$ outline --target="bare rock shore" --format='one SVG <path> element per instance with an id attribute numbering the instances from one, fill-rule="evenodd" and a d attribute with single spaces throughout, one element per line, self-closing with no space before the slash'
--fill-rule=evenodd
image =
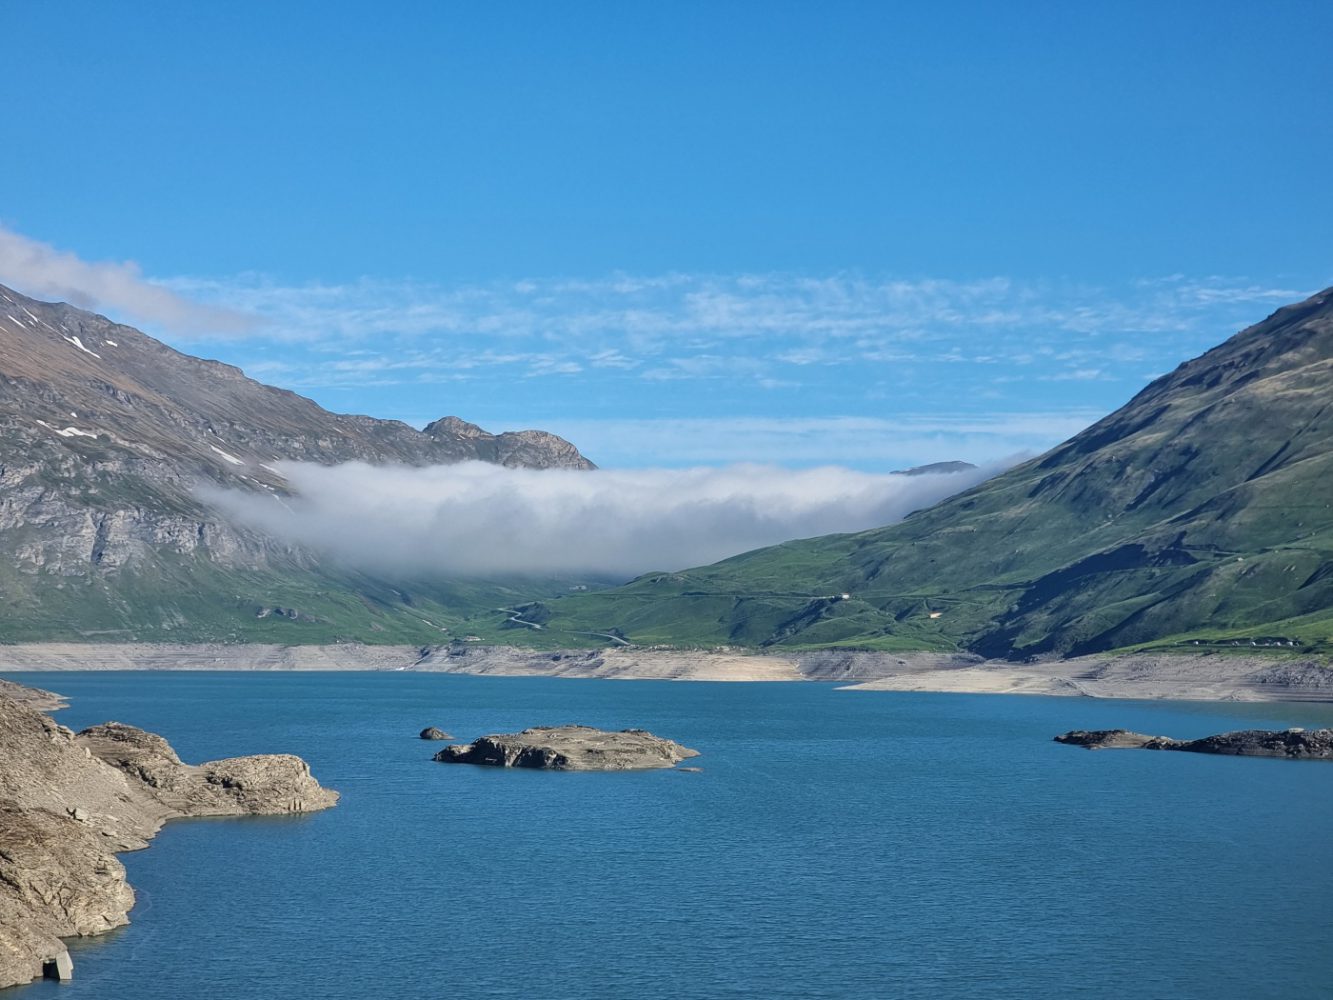
<path id="1" fill-rule="evenodd" d="M 1092 749 L 1133 749 L 1166 750 L 1236 756 L 1256 756 L 1295 759 L 1333 760 L 1333 728 L 1313 729 L 1292 728 L 1285 730 L 1242 730 L 1209 736 L 1194 740 L 1179 740 L 1168 737 L 1146 735 L 1122 729 L 1086 731 L 1076 730 L 1054 737 L 1056 742 Z"/>
<path id="2" fill-rule="evenodd" d="M 73 967 L 61 938 L 98 934 L 127 923 L 134 896 L 116 852 L 142 849 L 167 820 L 183 817 L 307 812 L 333 806 L 339 795 L 320 786 L 302 759 L 282 754 L 239 757 L 192 766 L 183 763 L 163 738 L 127 725 L 111 722 L 75 733 L 0 690 L 0 987 L 23 983 L 46 974 L 68 979 Z"/>
<path id="3" fill-rule="evenodd" d="M 1027 663 L 987 660 L 965 653 L 828 650 L 781 652 L 731 648 L 696 650 L 632 647 L 546 651 L 483 644 L 427 646 L 373 646 L 349 643 L 322 646 L 29 643 L 0 646 L 0 672 L 72 670 L 362 670 L 438 672 L 498 676 L 711 681 L 818 681 L 842 683 L 847 689 L 1226 701 L 1333 701 L 1333 666 L 1311 657 L 1204 652 L 1111 654 Z"/>
<path id="4" fill-rule="evenodd" d="M 533 727 L 518 733 L 482 736 L 471 743 L 447 746 L 432 758 L 438 762 L 556 770 L 629 770 L 673 767 L 681 761 L 698 755 L 697 751 L 639 729 L 628 729 L 616 732 L 578 725 L 554 727 Z"/>
<path id="5" fill-rule="evenodd" d="M 1131 699 L 1157 699 L 1261 702 L 1266 701 L 1333 702 L 1333 667 L 1312 658 L 1209 653 L 1101 654 L 1028 663 L 978 659 L 953 666 L 935 666 L 903 657 L 881 677 L 854 684 L 852 690 L 896 690 L 992 693 Z"/>

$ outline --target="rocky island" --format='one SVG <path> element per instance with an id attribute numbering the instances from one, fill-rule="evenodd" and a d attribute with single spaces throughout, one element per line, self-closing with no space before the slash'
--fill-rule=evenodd
<path id="1" fill-rule="evenodd" d="M 127 923 L 134 896 L 116 852 L 142 849 L 168 819 L 196 816 L 297 813 L 334 806 L 339 794 L 319 786 L 303 759 L 288 755 L 260 755 L 226 759 L 193 766 L 183 763 L 164 738 L 121 723 L 105 723 L 76 734 L 26 703 L 47 698 L 15 698 L 10 690 L 0 691 L 0 988 L 42 977 L 70 978 L 73 965 L 61 938 L 102 933 Z"/>
<path id="2" fill-rule="evenodd" d="M 1244 730 L 1214 735 L 1194 740 L 1178 740 L 1167 737 L 1146 735 L 1122 729 L 1086 731 L 1076 730 L 1054 737 L 1056 742 L 1092 749 L 1133 749 L 1168 750 L 1225 755 L 1333 760 L 1333 729 L 1325 728 L 1311 730 L 1293 728 L 1285 730 Z"/>
<path id="3" fill-rule="evenodd" d="M 560 770 L 623 770 L 673 767 L 682 760 L 698 756 L 697 751 L 639 729 L 608 731 L 580 725 L 533 727 L 514 734 L 485 735 L 470 743 L 446 746 L 432 758 L 439 762 Z"/>

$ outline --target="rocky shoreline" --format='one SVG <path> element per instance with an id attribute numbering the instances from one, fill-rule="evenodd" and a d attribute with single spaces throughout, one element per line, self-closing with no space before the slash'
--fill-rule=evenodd
<path id="1" fill-rule="evenodd" d="M 302 759 L 288 755 L 260 755 L 225 759 L 194 766 L 182 763 L 165 739 L 131 726 L 111 722 L 74 733 L 31 706 L 50 702 L 50 692 L 13 692 L 8 685 L 0 693 L 0 987 L 16 985 L 44 976 L 68 979 L 74 970 L 62 938 L 100 934 L 126 923 L 135 898 L 116 853 L 144 848 L 166 821 L 184 817 L 302 813 L 335 805 L 338 794 L 319 785 Z"/>
<path id="2" fill-rule="evenodd" d="M 984 659 L 963 653 L 826 650 L 782 652 L 730 648 L 696 650 L 630 647 L 544 651 L 494 645 L 383 646 L 348 643 L 319 646 L 286 646 L 255 644 L 175 644 L 27 643 L 0 646 L 0 673 L 73 670 L 178 670 L 413 671 L 495 676 L 528 676 L 627 680 L 756 681 L 817 681 L 842 683 L 847 689 L 1217 701 L 1333 702 L 1333 666 L 1310 656 L 1212 652 L 1109 654 L 1023 663 Z"/>

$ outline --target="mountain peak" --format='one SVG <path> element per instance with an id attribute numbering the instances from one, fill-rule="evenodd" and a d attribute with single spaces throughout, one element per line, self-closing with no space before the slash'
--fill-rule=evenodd
<path id="1" fill-rule="evenodd" d="M 455 416 L 447 416 L 428 424 L 422 432 L 433 438 L 449 438 L 465 440 L 476 450 L 478 459 L 510 467 L 555 467 L 591 470 L 597 467 L 580 454 L 575 446 L 565 439 L 549 432 L 538 430 L 525 430 L 493 434 L 472 423 Z"/>
<path id="2" fill-rule="evenodd" d="M 441 418 L 426 425 L 423 429 L 424 433 L 433 437 L 446 437 L 451 436 L 463 438 L 478 438 L 488 434 L 481 427 L 476 424 L 466 421 L 457 416 L 450 415 Z"/>

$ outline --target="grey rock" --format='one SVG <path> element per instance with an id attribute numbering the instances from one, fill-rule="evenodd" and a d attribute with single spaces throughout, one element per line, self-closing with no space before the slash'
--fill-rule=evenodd
<path id="1" fill-rule="evenodd" d="M 439 741 L 453 739 L 452 735 L 432 726 L 422 730 L 419 736 L 421 740 Z"/>
<path id="2" fill-rule="evenodd" d="M 135 897 L 115 852 L 143 848 L 166 820 L 191 816 L 289 813 L 326 808 L 337 802 L 337 793 L 320 787 L 301 758 L 284 755 L 241 757 L 193 766 L 184 764 L 162 737 L 114 722 L 75 733 L 0 692 L 0 987 L 22 983 L 46 974 L 68 979 L 73 970 L 62 938 L 97 934 L 125 924 Z"/>
<path id="3" fill-rule="evenodd" d="M 639 729 L 629 729 L 616 732 L 578 725 L 554 727 L 534 727 L 515 734 L 487 735 L 467 744 L 453 745 L 444 748 L 432 758 L 439 762 L 560 770 L 623 770 L 673 767 L 682 760 L 698 756 L 697 751 Z"/>
<path id="4" fill-rule="evenodd" d="M 1308 730 L 1293 728 L 1279 731 L 1263 730 L 1243 730 L 1214 735 L 1194 740 L 1178 740 L 1167 737 L 1145 735 L 1121 729 L 1093 731 L 1074 730 L 1055 737 L 1056 742 L 1093 749 L 1136 749 L 1167 750 L 1224 755 L 1333 760 L 1333 728 Z"/>

